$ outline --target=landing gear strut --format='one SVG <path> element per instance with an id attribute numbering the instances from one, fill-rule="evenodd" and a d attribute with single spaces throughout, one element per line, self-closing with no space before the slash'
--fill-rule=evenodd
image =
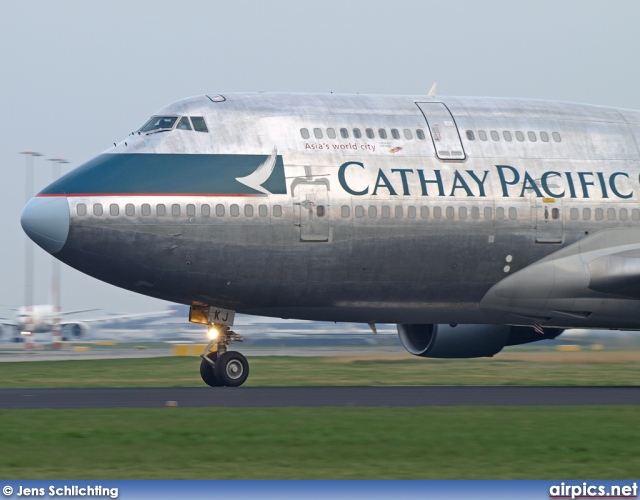
<path id="1" fill-rule="evenodd" d="M 236 387 L 240 386 L 247 380 L 249 372 L 249 366 L 247 360 L 241 353 L 234 351 L 228 351 L 227 346 L 235 342 L 242 342 L 242 337 L 229 329 L 227 326 L 217 325 L 220 330 L 218 337 L 210 342 L 201 355 L 200 373 L 203 380 L 207 385 L 214 387 L 219 387 L 223 386 Z"/>

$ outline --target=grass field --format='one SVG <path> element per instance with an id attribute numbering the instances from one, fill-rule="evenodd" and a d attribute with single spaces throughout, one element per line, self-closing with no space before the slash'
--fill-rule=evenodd
<path id="1" fill-rule="evenodd" d="M 459 385 L 640 385 L 640 351 L 559 352 L 555 351 L 523 351 L 502 353 L 492 359 L 450 360 L 438 360 L 418 358 L 407 354 L 370 354 L 317 357 L 259 356 L 250 357 L 250 375 L 245 386 L 361 385 L 416 385 L 420 384 Z M 165 357 L 163 358 L 55 361 L 0 363 L 0 387 L 115 387 L 148 386 L 203 386 L 199 373 L 199 357 Z"/>
<path id="2" fill-rule="evenodd" d="M 454 408 L 343 408 L 202 409 L 168 408 L 153 410 L 34 410 L 0 411 L 0 477 L 10 479 L 322 479 L 573 479 L 589 477 L 603 479 L 634 479 L 640 469 L 640 407 L 458 407 Z"/>
<path id="3" fill-rule="evenodd" d="M 10 479 L 466 479 L 636 478 L 640 465 L 640 407 L 475 407 L 441 408 L 269 408 L 265 409 L 201 408 L 47 410 L 0 411 L 0 477 Z M 247 386 L 409 384 L 636 385 L 640 382 L 639 351 L 596 352 L 511 351 L 487 360 L 427 360 L 399 354 L 368 354 L 325 357 L 250 357 L 251 373 Z M 198 373 L 199 358 L 163 358 L 0 363 L 0 387 L 74 387 L 203 386 Z"/>

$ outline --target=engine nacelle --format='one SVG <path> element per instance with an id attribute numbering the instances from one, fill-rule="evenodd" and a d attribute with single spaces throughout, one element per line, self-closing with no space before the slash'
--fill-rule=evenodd
<path id="1" fill-rule="evenodd" d="M 415 324 L 397 324 L 400 341 L 407 351 L 416 356 L 438 358 L 463 358 L 490 357 L 501 351 L 505 346 L 525 344 L 541 340 L 555 339 L 563 330 L 555 328 L 545 328 L 542 334 L 538 333 L 531 327 L 500 325 L 461 325 Z"/>
<path id="2" fill-rule="evenodd" d="M 70 323 L 63 325 L 62 330 L 62 334 L 63 340 L 67 341 L 74 340 L 79 340 L 83 339 L 87 337 L 90 330 L 89 325 L 83 322 L 78 322 L 74 323 Z"/>
<path id="3" fill-rule="evenodd" d="M 0 340 L 4 342 L 12 341 L 14 342 L 18 342 L 22 340 L 19 332 L 17 328 L 13 326 L 5 324 L 0 324 Z"/>

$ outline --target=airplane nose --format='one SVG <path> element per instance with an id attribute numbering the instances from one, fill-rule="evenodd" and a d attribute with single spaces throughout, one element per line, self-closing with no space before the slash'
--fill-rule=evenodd
<path id="1" fill-rule="evenodd" d="M 66 197 L 62 196 L 57 196 L 53 197 L 35 197 L 30 200 L 25 207 L 22 213 L 21 222 L 22 227 L 26 234 L 38 245 L 50 254 L 54 254 L 61 250 L 65 244 L 69 231 L 70 218 L 69 209 Z"/>

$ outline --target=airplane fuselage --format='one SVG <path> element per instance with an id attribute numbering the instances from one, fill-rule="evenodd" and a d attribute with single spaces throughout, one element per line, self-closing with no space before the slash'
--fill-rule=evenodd
<path id="1" fill-rule="evenodd" d="M 59 318 L 59 313 L 56 312 L 56 306 L 43 304 L 42 305 L 24 306 L 20 307 L 16 312 L 15 318 L 17 329 L 22 332 L 39 333 L 48 333 L 52 331 L 56 318 Z"/>
<path id="2" fill-rule="evenodd" d="M 72 267 L 116 286 L 172 302 L 210 304 L 244 313 L 286 318 L 376 323 L 455 323 L 640 328 L 636 274 L 640 277 L 640 112 L 602 107 L 521 99 L 247 93 L 185 99 L 160 110 L 155 116 L 167 118 L 161 128 L 144 128 L 47 187 L 36 197 L 69 212 L 68 231 L 63 238 L 50 237 L 43 247 Z"/>

